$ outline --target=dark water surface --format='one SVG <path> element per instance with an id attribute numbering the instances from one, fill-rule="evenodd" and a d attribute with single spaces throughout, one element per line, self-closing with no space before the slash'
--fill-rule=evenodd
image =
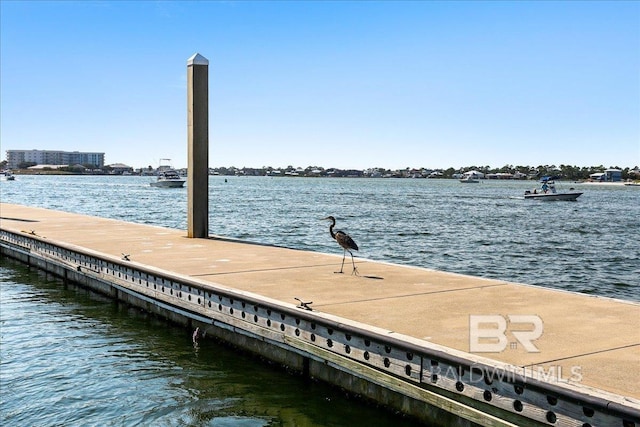
<path id="1" fill-rule="evenodd" d="M 338 219 L 337 227 L 349 232 L 361 248 L 361 257 L 628 300 L 640 301 L 640 187 L 573 185 L 586 193 L 575 202 L 540 202 L 521 199 L 522 193 L 534 183 L 489 181 L 478 184 L 462 184 L 454 180 L 334 179 L 210 177 L 210 232 L 215 234 L 264 243 L 323 252 L 342 252 L 328 234 L 328 224 L 319 219 L 331 214 Z M 197 350 L 191 344 L 190 332 L 118 303 L 73 286 L 65 286 L 50 277 L 4 259 L 0 263 L 0 408 L 3 425 L 129 425 L 284 426 L 361 426 L 412 425 L 410 420 L 367 404 L 321 384 L 306 381 L 249 356 L 241 355 L 219 344 L 207 341 Z M 186 228 L 186 189 L 161 189 L 149 187 L 150 177 L 87 177 L 19 176 L 12 182 L 0 181 L 0 197 L 3 201 L 182 229 Z"/>

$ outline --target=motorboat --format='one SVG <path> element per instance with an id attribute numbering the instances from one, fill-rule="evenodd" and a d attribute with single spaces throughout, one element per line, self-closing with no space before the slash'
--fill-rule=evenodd
<path id="1" fill-rule="evenodd" d="M 461 178 L 458 180 L 462 183 L 478 183 L 480 182 L 479 179 L 474 178 L 472 175 L 467 175 L 462 178 Z"/>
<path id="2" fill-rule="evenodd" d="M 4 180 L 9 181 L 13 181 L 15 180 L 15 176 L 11 173 L 13 172 L 7 170 L 7 171 L 2 172 L 2 176 Z"/>
<path id="3" fill-rule="evenodd" d="M 173 188 L 178 188 L 183 187 L 186 180 L 179 175 L 176 170 L 170 169 L 166 169 L 159 172 L 156 181 L 150 183 L 150 185 L 154 187 Z"/>
<path id="4" fill-rule="evenodd" d="M 551 180 L 543 180 L 540 188 L 537 188 L 532 191 L 526 189 L 524 196 L 525 199 L 531 199 L 547 201 L 554 201 L 558 200 L 567 201 L 575 201 L 583 192 L 576 191 L 572 188 L 567 192 L 560 192 L 556 189 L 555 182 Z"/>
<path id="5" fill-rule="evenodd" d="M 460 178 L 459 181 L 462 183 L 479 183 L 481 178 L 483 179 L 485 178 L 485 174 L 476 170 L 466 171 Z"/>

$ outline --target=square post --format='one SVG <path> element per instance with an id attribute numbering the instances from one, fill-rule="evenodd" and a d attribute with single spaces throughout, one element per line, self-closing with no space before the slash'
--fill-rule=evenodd
<path id="1" fill-rule="evenodd" d="M 188 59 L 187 64 L 188 129 L 188 174 L 187 181 L 188 203 L 187 211 L 188 217 L 187 222 L 189 238 L 208 238 L 208 131 L 208 60 L 198 53 Z"/>

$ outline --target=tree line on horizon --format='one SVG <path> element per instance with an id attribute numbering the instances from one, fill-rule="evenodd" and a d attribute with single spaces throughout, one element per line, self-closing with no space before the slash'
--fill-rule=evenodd
<path id="1" fill-rule="evenodd" d="M 458 168 L 449 167 L 445 169 L 437 168 L 409 168 L 392 170 L 380 167 L 369 168 L 364 170 L 354 169 L 326 168 L 319 166 L 309 166 L 305 168 L 291 166 L 283 167 L 277 167 L 265 166 L 260 168 L 238 167 L 214 167 L 209 169 L 211 173 L 226 176 L 242 175 L 247 176 L 276 176 L 280 175 L 291 176 L 316 177 L 367 177 L 376 176 L 401 178 L 410 177 L 454 178 L 456 175 L 475 170 L 485 174 L 520 174 L 525 179 L 552 175 L 571 180 L 588 180 L 591 174 L 603 172 L 608 169 L 618 169 L 622 171 L 622 179 L 640 179 L 640 169 L 637 165 L 633 168 L 614 166 L 605 167 L 604 165 L 593 166 L 551 165 L 525 166 L 508 164 L 498 168 L 485 165 L 475 165 Z M 61 172 L 81 174 L 86 173 L 94 173 L 113 174 L 113 168 L 108 165 L 98 168 L 94 165 L 87 164 L 84 171 L 75 166 L 71 166 L 58 170 Z M 37 164 L 30 162 L 25 162 L 18 165 L 18 169 L 26 169 Z M 7 164 L 6 159 L 0 163 L 0 169 L 5 169 Z M 147 168 L 142 168 L 138 171 L 151 170 L 151 166 Z"/>
<path id="2" fill-rule="evenodd" d="M 305 169 L 288 166 L 284 168 L 277 168 L 269 167 L 255 168 L 219 167 L 211 169 L 220 175 L 229 176 L 238 175 L 261 176 L 274 175 L 273 171 L 278 171 L 282 174 L 302 176 L 322 176 L 345 177 L 349 176 L 368 177 L 373 175 L 387 177 L 415 177 L 419 174 L 423 177 L 446 178 L 455 178 L 457 174 L 462 174 L 469 171 L 479 171 L 486 175 L 502 173 L 513 174 L 519 173 L 525 177 L 533 178 L 551 175 L 571 180 L 588 180 L 591 174 L 603 172 L 608 169 L 621 169 L 623 179 L 640 179 L 640 169 L 637 165 L 633 168 L 614 166 L 606 167 L 602 165 L 585 167 L 565 165 L 541 165 L 536 167 L 507 165 L 498 168 L 474 165 L 460 168 L 435 169 L 425 168 L 409 168 L 394 170 L 377 167 L 363 170 L 351 169 L 325 168 L 317 166 L 309 166 Z M 437 171 L 436 175 L 430 174 Z"/>

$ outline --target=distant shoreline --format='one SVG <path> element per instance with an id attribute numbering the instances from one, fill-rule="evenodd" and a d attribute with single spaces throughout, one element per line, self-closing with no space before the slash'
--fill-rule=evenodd
<path id="1" fill-rule="evenodd" d="M 76 173 L 65 171 L 50 170 L 44 171 L 35 171 L 17 170 L 12 173 L 15 175 L 36 176 L 40 175 L 47 176 L 99 176 L 112 177 L 116 176 L 129 177 L 148 177 L 152 175 L 128 174 L 130 175 L 116 174 L 92 173 Z M 280 175 L 255 175 L 256 177 L 277 178 L 352 178 L 366 179 L 368 178 L 389 179 L 421 179 L 456 180 L 459 178 L 443 177 L 424 177 L 418 178 L 409 176 L 405 177 L 396 176 L 390 177 L 351 176 L 302 176 Z M 640 186 L 640 181 L 635 181 L 631 180 L 611 182 L 600 182 L 584 180 L 585 181 L 575 180 L 565 180 L 559 179 L 558 181 L 574 184 L 596 186 L 624 186 L 630 182 Z M 534 178 L 525 177 L 520 179 L 512 178 L 481 178 L 482 181 L 537 181 L 538 177 Z M 253 175 L 230 175 L 210 174 L 209 176 L 227 177 L 232 176 L 240 178 L 255 176 Z"/>
<path id="2" fill-rule="evenodd" d="M 209 167 L 208 173 L 212 176 L 248 176 L 336 178 L 346 177 L 357 178 L 378 178 L 459 179 L 471 173 L 484 180 L 511 180 L 534 181 L 544 177 L 552 177 L 565 182 L 610 184 L 640 181 L 640 167 L 621 169 L 617 167 L 606 169 L 602 166 L 582 167 L 561 165 L 560 169 L 554 166 L 513 166 L 509 165 L 501 168 L 477 167 L 450 168 L 444 169 L 410 168 L 392 170 L 379 167 L 361 170 L 352 169 L 327 168 L 315 166 L 305 168 L 289 166 L 285 168 L 275 168 L 267 166 L 261 168 Z M 123 164 L 98 167 L 89 165 L 57 168 L 51 167 L 14 169 L 10 172 L 16 175 L 30 175 L 111 176 L 115 175 L 132 176 L 156 176 L 159 170 L 150 168 L 135 169 Z M 174 168 L 181 176 L 187 176 L 187 168 Z M 0 162 L 0 168 L 7 168 L 5 162 Z M 596 180 L 606 178 L 610 180 L 601 182 Z M 613 178 L 620 180 L 612 183 Z"/>
<path id="3" fill-rule="evenodd" d="M 638 181 L 627 181 L 607 182 L 603 182 L 583 181 L 577 181 L 576 184 L 594 185 L 605 186 L 624 186 L 625 184 L 632 183 L 638 183 Z"/>

